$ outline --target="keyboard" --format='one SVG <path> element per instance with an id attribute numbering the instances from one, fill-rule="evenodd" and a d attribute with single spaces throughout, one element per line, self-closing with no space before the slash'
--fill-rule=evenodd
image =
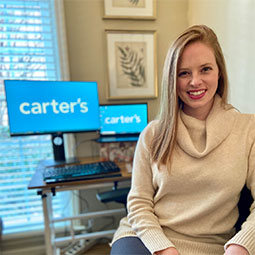
<path id="1" fill-rule="evenodd" d="M 116 177 L 121 176 L 120 169 L 113 161 L 99 161 L 101 162 L 88 163 L 75 165 L 53 166 L 47 167 L 43 173 L 43 178 L 46 183 L 51 183 L 82 180 L 87 180 L 101 178 L 105 178 Z"/>

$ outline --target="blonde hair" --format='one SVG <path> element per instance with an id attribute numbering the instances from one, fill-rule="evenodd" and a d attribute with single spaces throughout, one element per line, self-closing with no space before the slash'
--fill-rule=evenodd
<path id="1" fill-rule="evenodd" d="M 212 29 L 204 25 L 194 25 L 185 30 L 173 43 L 169 49 L 166 57 L 163 70 L 161 87 L 162 87 L 160 111 L 158 116 L 159 124 L 151 144 L 151 156 L 153 161 L 159 164 L 169 164 L 173 150 L 176 142 L 177 122 L 178 113 L 181 103 L 176 91 L 177 69 L 178 62 L 185 47 L 192 42 L 200 41 L 212 48 L 219 70 L 219 76 L 217 92 L 221 97 L 224 104 L 227 104 L 228 86 L 228 79 L 224 57 L 216 35 Z"/>

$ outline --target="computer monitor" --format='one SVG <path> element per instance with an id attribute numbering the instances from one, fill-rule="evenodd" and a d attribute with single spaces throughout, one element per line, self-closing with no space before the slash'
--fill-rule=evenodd
<path id="1" fill-rule="evenodd" d="M 4 83 L 6 95 L 7 109 L 9 122 L 10 136 L 35 135 L 52 134 L 54 157 L 56 161 L 65 161 L 63 139 L 63 133 L 86 132 L 99 130 L 100 126 L 99 117 L 99 105 L 97 83 L 88 81 L 45 81 L 23 80 L 5 80 Z"/>
<path id="2" fill-rule="evenodd" d="M 100 105 L 100 136 L 103 137 L 111 136 L 120 137 L 126 137 L 126 140 L 130 136 L 139 135 L 148 123 L 148 114 L 147 103 L 135 103 L 131 104 L 116 104 Z M 107 139 L 102 139 L 105 140 Z"/>

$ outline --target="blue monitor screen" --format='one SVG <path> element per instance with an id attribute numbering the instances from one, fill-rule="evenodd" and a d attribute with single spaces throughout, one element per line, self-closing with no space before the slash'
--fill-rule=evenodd
<path id="1" fill-rule="evenodd" d="M 79 132 L 99 130 L 100 126 L 99 117 L 99 105 L 97 83 L 93 82 L 58 81 L 36 81 L 14 80 L 5 80 L 4 83 L 5 87 L 8 115 L 11 136 L 18 135 L 47 134 L 54 133 Z"/>
<path id="2" fill-rule="evenodd" d="M 105 105 L 100 105 L 100 135 L 125 134 L 140 133 L 146 126 L 148 121 L 147 110 L 147 103 L 141 104 L 127 104 Z"/>

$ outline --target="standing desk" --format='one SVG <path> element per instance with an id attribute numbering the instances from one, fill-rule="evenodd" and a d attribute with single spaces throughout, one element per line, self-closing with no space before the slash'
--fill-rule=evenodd
<path id="1" fill-rule="evenodd" d="M 47 161 L 42 161 L 38 166 L 35 173 L 32 177 L 27 189 L 36 189 L 39 196 L 41 196 L 43 209 L 45 237 L 46 253 L 48 255 L 59 255 L 59 250 L 56 246 L 78 240 L 85 239 L 87 240 L 92 239 L 96 239 L 102 237 L 112 236 L 116 229 L 110 230 L 100 231 L 78 235 L 74 233 L 73 226 L 73 221 L 81 219 L 88 219 L 118 214 L 122 213 L 126 213 L 125 208 L 108 210 L 99 211 L 76 215 L 70 217 L 60 218 L 53 218 L 52 203 L 52 196 L 54 196 L 56 192 L 76 190 L 94 189 L 95 188 L 110 187 L 117 183 L 122 181 L 126 181 L 131 179 L 131 173 L 129 173 L 126 167 L 125 163 L 116 163 L 120 167 L 122 176 L 118 177 L 108 178 L 104 178 L 88 180 L 83 180 L 67 182 L 56 183 L 46 184 L 43 180 L 42 174 L 44 170 L 48 163 Z M 56 238 L 55 233 L 54 227 L 54 223 L 64 221 L 70 221 L 71 225 L 70 236 Z M 89 163 L 96 162 L 102 160 L 100 157 L 92 157 L 88 158 L 83 158 L 79 159 L 79 163 Z"/>

